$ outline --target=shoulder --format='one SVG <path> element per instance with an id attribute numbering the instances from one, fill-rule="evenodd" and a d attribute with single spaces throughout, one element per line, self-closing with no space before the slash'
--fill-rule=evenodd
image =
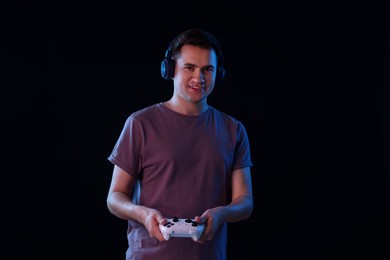
<path id="1" fill-rule="evenodd" d="M 151 105 L 143 108 L 139 110 L 133 112 L 128 116 L 128 120 L 140 120 L 145 119 L 156 116 L 156 115 L 161 114 L 163 107 L 160 102 L 155 104 Z"/>
<path id="2" fill-rule="evenodd" d="M 142 116 L 150 114 L 155 113 L 160 110 L 161 110 L 161 103 L 157 103 L 143 108 L 139 110 L 133 112 L 130 116 L 137 117 L 142 117 Z"/>
<path id="3" fill-rule="evenodd" d="M 161 115 L 161 108 L 162 110 L 160 103 L 156 103 L 156 104 L 151 105 L 138 110 L 134 111 L 129 115 L 127 117 L 125 121 L 125 127 L 130 127 L 132 128 L 137 125 L 141 125 L 147 122 L 153 121 Z"/>
<path id="4" fill-rule="evenodd" d="M 246 129 L 244 125 L 240 120 L 235 117 L 231 115 L 221 111 L 213 107 L 211 107 L 211 111 L 210 112 L 214 117 L 218 125 L 224 125 L 229 128 L 236 132 L 239 135 L 246 135 Z"/>
<path id="5" fill-rule="evenodd" d="M 215 107 L 210 106 L 210 113 L 216 118 L 220 120 L 222 120 L 235 125 L 240 125 L 241 123 L 238 119 L 233 116 L 215 108 Z"/>

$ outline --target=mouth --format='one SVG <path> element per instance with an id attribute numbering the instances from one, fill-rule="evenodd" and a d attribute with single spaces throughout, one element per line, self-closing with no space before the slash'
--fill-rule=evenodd
<path id="1" fill-rule="evenodd" d="M 189 88 L 196 90 L 201 90 L 205 89 L 205 86 L 204 85 L 194 84 L 189 84 Z"/>

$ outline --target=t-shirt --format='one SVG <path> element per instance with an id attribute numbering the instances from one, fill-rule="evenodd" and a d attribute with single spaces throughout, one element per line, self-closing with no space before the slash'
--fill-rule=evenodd
<path id="1" fill-rule="evenodd" d="M 159 210 L 166 217 L 193 218 L 201 215 L 208 209 L 229 204 L 231 200 L 231 184 L 232 172 L 237 169 L 252 166 L 249 143 L 247 133 L 242 123 L 234 118 L 210 106 L 205 112 L 199 115 L 184 115 L 169 109 L 162 103 L 157 103 L 133 113 L 128 117 L 118 140 L 108 160 L 118 166 L 137 179 L 137 184 L 133 193 L 133 202 L 142 205 Z M 162 243 L 150 237 L 143 225 L 130 219 L 128 223 L 127 235 L 129 247 L 126 253 L 127 260 L 134 259 L 140 260 L 151 259 L 184 259 L 188 260 L 197 259 L 226 259 L 227 231 L 227 223 L 221 225 L 217 233 L 212 240 L 208 240 L 203 244 L 196 243 L 189 238 L 174 238 Z"/>

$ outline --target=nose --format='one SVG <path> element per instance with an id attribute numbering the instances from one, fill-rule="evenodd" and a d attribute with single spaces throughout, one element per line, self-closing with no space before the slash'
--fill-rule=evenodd
<path id="1" fill-rule="evenodd" d="M 193 79 L 197 82 L 200 83 L 204 83 L 205 81 L 205 77 L 203 72 L 201 71 L 203 70 L 198 69 L 197 71 L 196 69 L 193 75 Z"/>

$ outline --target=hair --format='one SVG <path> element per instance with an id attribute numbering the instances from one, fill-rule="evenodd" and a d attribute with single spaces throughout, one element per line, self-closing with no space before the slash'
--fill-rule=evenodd
<path id="1" fill-rule="evenodd" d="M 217 58 L 217 66 L 222 68 L 223 64 L 223 56 L 221 47 L 219 42 L 217 38 L 211 33 L 204 30 L 194 28 L 196 29 L 190 29 L 183 32 L 174 38 L 170 45 L 171 57 L 175 59 L 183 46 L 186 45 L 191 45 L 200 47 L 206 49 L 212 49 L 215 51 Z"/>

